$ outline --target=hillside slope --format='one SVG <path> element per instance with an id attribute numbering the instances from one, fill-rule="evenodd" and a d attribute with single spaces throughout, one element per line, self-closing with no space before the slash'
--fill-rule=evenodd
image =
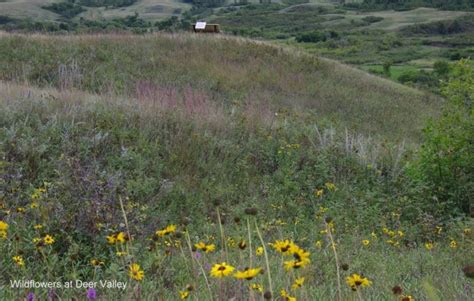
<path id="1" fill-rule="evenodd" d="M 190 91 L 200 97 L 230 107 L 257 104 L 269 112 L 292 110 L 303 112 L 314 112 L 318 117 L 358 132 L 409 139 L 417 136 L 425 118 L 435 114 L 439 101 L 436 97 L 368 74 L 336 62 L 260 42 L 234 38 L 184 34 L 174 35 L 148 35 L 144 36 L 118 35 L 49 36 L 37 35 L 4 35 L 0 40 L 0 80 L 27 81 L 36 85 L 80 89 L 96 93 L 113 93 L 136 97 L 169 98 L 170 93 L 181 94 Z"/>

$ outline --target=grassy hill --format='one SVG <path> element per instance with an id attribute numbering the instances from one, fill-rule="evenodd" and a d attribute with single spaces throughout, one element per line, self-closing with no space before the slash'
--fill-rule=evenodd
<path id="1" fill-rule="evenodd" d="M 436 97 L 368 74 L 356 69 L 289 49 L 268 44 L 233 38 L 184 35 L 114 36 L 101 35 L 93 36 L 7 36 L 0 40 L 0 54 L 3 58 L 0 64 L 0 79 L 26 81 L 32 84 L 57 87 L 66 86 L 98 93 L 109 92 L 128 95 L 159 94 L 171 87 L 178 93 L 188 88 L 219 104 L 229 106 L 260 105 L 275 113 L 280 110 L 311 111 L 322 119 L 326 119 L 354 131 L 372 135 L 380 135 L 396 139 L 411 139 L 417 136 L 425 118 L 434 115 L 440 103 Z"/>
<path id="2" fill-rule="evenodd" d="M 448 216 L 441 190 L 426 185 L 412 174 L 425 117 L 437 117 L 442 99 L 332 61 L 292 49 L 239 38 L 186 34 L 164 35 L 16 35 L 3 33 L 0 37 L 0 272 L 0 300 L 59 298 L 63 299 L 146 300 L 271 300 L 355 300 L 391 300 L 413 296 L 418 300 L 471 300 L 470 279 L 466 277 L 473 253 L 472 219 Z M 11 288 L 10 281 L 30 278 L 38 282 L 54 282 L 55 288 Z M 127 283 L 125 290 L 101 287 L 100 280 L 114 280 Z M 98 282 L 94 289 L 87 288 L 79 281 Z"/>

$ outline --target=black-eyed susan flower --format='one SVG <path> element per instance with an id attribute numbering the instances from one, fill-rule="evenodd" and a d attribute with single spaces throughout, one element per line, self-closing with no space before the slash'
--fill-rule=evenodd
<path id="1" fill-rule="evenodd" d="M 300 277 L 296 279 L 295 280 L 291 287 L 293 291 L 294 290 L 295 290 L 302 287 L 304 283 L 305 279 L 304 277 Z"/>
<path id="2" fill-rule="evenodd" d="M 190 294 L 190 292 L 186 290 L 182 291 L 179 291 L 179 295 L 181 300 L 184 300 L 188 298 Z"/>
<path id="3" fill-rule="evenodd" d="M 331 182 L 326 182 L 328 183 L 325 183 L 326 188 L 330 191 L 335 191 L 337 189 L 335 184 Z"/>
<path id="4" fill-rule="evenodd" d="M 290 249 L 293 243 L 294 242 L 292 242 L 288 240 L 276 240 L 274 243 L 270 244 L 274 249 L 283 254 L 290 254 Z"/>
<path id="5" fill-rule="evenodd" d="M 296 297 L 294 297 L 290 296 L 286 290 L 284 289 L 283 288 L 280 292 L 280 296 L 281 296 L 283 300 L 288 301 L 295 301 L 297 300 Z"/>
<path id="6" fill-rule="evenodd" d="M 207 245 L 207 244 L 203 242 L 200 242 L 194 245 L 197 250 L 201 250 L 206 253 L 209 253 L 214 251 L 216 247 L 214 244 L 211 244 Z"/>
<path id="7" fill-rule="evenodd" d="M 55 240 L 52 236 L 48 234 L 49 235 L 45 235 L 44 239 L 43 237 L 43 242 L 47 245 L 52 245 L 55 241 Z"/>
<path id="8" fill-rule="evenodd" d="M 400 301 L 413 301 L 415 300 L 411 295 L 408 295 L 404 296 L 400 296 Z"/>
<path id="9" fill-rule="evenodd" d="M 141 268 L 139 264 L 135 263 L 134 263 L 130 265 L 129 270 L 129 277 L 135 280 L 140 281 L 144 278 L 144 272 Z"/>
<path id="10" fill-rule="evenodd" d="M 16 207 L 16 212 L 22 214 L 26 212 L 24 211 L 26 211 L 24 207 L 18 207 L 17 209 Z"/>
<path id="11" fill-rule="evenodd" d="M 35 224 L 33 228 L 36 230 L 40 230 L 44 227 L 43 226 L 42 224 L 36 224 L 36 226 Z"/>
<path id="12" fill-rule="evenodd" d="M 253 283 L 255 284 L 251 284 L 250 287 L 251 289 L 256 291 L 260 293 L 263 293 L 264 289 L 262 285 L 261 284 Z"/>
<path id="13" fill-rule="evenodd" d="M 233 266 L 229 265 L 225 262 L 221 262 L 223 263 L 215 264 L 211 269 L 211 273 L 210 271 L 211 276 L 215 277 L 216 278 L 221 278 L 229 275 L 233 272 L 235 268 Z"/>
<path id="14" fill-rule="evenodd" d="M 366 240 L 362 240 L 362 244 L 365 246 L 369 246 L 370 242 L 369 240 L 365 239 Z"/>
<path id="15" fill-rule="evenodd" d="M 324 191 L 323 189 L 320 189 L 316 190 L 314 194 L 318 197 L 322 197 L 324 192 Z"/>
<path id="16" fill-rule="evenodd" d="M 1 230 L 0 231 L 0 239 L 6 239 L 7 237 L 7 231 Z"/>
<path id="17" fill-rule="evenodd" d="M 473 231 L 469 228 L 466 228 L 463 230 L 463 234 L 467 236 L 471 234 L 472 232 Z"/>
<path id="18" fill-rule="evenodd" d="M 371 232 L 371 236 L 373 239 L 377 239 L 377 236 L 375 232 Z"/>
<path id="19" fill-rule="evenodd" d="M 31 204 L 30 202 L 30 208 L 33 209 L 40 207 L 38 206 L 40 205 L 36 202 L 32 202 Z"/>
<path id="20" fill-rule="evenodd" d="M 104 262 L 97 259 L 93 259 L 90 261 L 91 265 L 96 267 L 102 265 L 104 265 Z"/>
<path id="21" fill-rule="evenodd" d="M 125 243 L 127 241 L 128 237 L 124 232 L 118 232 L 115 237 L 116 241 L 117 242 L 121 243 Z"/>
<path id="22" fill-rule="evenodd" d="M 116 241 L 116 237 L 113 233 L 112 235 L 108 235 L 106 238 L 107 242 L 112 245 L 115 244 L 117 240 Z"/>
<path id="23" fill-rule="evenodd" d="M 6 222 L 2 221 L 0 221 L 0 231 L 7 231 L 9 227 L 9 226 Z"/>
<path id="24" fill-rule="evenodd" d="M 429 251 L 433 249 L 434 248 L 434 244 L 430 242 L 426 242 L 428 243 L 425 243 L 425 248 Z"/>
<path id="25" fill-rule="evenodd" d="M 264 251 L 263 246 L 262 248 L 261 246 L 257 248 L 256 251 L 256 255 L 259 256 L 263 255 Z"/>
<path id="26" fill-rule="evenodd" d="M 242 271 L 237 271 L 234 275 L 235 278 L 240 279 L 251 280 L 257 276 L 261 272 L 261 268 L 247 268 Z"/>
<path id="27" fill-rule="evenodd" d="M 24 266 L 24 261 L 22 257 L 20 256 L 13 256 L 12 258 L 16 265 L 20 267 Z"/>
<path id="28" fill-rule="evenodd" d="M 355 291 L 359 288 L 357 287 L 367 287 L 371 285 L 371 281 L 370 281 L 366 278 L 361 276 L 358 274 L 355 273 L 350 276 L 346 277 L 346 282 L 350 288 L 354 291 Z"/>
<path id="29" fill-rule="evenodd" d="M 454 249 L 458 248 L 456 247 L 458 246 L 456 241 L 455 240 L 451 240 L 450 244 L 450 248 Z"/>
<path id="30" fill-rule="evenodd" d="M 172 224 L 161 230 L 156 231 L 156 235 L 159 237 L 163 237 L 173 233 L 176 232 L 177 226 L 173 224 Z"/>

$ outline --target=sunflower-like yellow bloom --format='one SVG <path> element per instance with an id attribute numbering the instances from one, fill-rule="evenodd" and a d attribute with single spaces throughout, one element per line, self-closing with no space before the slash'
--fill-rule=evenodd
<path id="1" fill-rule="evenodd" d="M 434 244 L 430 242 L 426 242 L 428 243 L 425 243 L 425 248 L 429 251 L 433 249 L 434 248 Z"/>
<path id="2" fill-rule="evenodd" d="M 185 290 L 186 291 L 180 291 L 179 293 L 181 301 L 182 300 L 184 300 L 188 298 L 190 294 L 189 291 Z"/>
<path id="3" fill-rule="evenodd" d="M 116 242 L 123 243 L 127 240 L 127 237 L 124 232 L 120 232 L 118 233 L 117 233 L 115 237 L 116 241 Z"/>
<path id="4" fill-rule="evenodd" d="M 15 262 L 17 266 L 21 267 L 24 266 L 24 261 L 22 257 L 20 256 L 13 256 L 13 258 L 12 258 L 14 262 Z"/>
<path id="5" fill-rule="evenodd" d="M 288 294 L 286 290 L 282 289 L 280 292 L 280 294 L 283 300 L 290 301 L 295 301 L 297 300 L 296 297 L 293 297 Z"/>
<path id="6" fill-rule="evenodd" d="M 206 253 L 209 253 L 214 251 L 216 247 L 214 244 L 211 244 L 207 245 L 203 242 L 198 242 L 200 243 L 195 244 L 195 248 L 199 250 L 201 250 Z"/>
<path id="7" fill-rule="evenodd" d="M 358 274 L 355 273 L 350 276 L 346 277 L 346 283 L 350 286 L 353 291 L 357 290 L 357 288 L 361 286 L 363 287 L 367 287 L 371 285 L 371 281 L 370 281 L 366 278 L 361 276 Z"/>
<path id="8" fill-rule="evenodd" d="M 255 284 L 251 284 L 250 288 L 254 290 L 260 292 L 258 293 L 263 293 L 264 290 L 262 285 L 261 284 L 253 283 Z"/>
<path id="9" fill-rule="evenodd" d="M 177 227 L 175 227 L 177 226 L 172 224 L 161 230 L 156 231 L 156 235 L 160 237 L 162 237 L 166 236 L 175 232 Z"/>
<path id="10" fill-rule="evenodd" d="M 456 247 L 458 246 L 456 241 L 455 240 L 451 240 L 450 244 L 450 248 L 454 249 L 458 248 Z"/>
<path id="11" fill-rule="evenodd" d="M 256 277 L 261 272 L 261 268 L 254 268 L 252 269 L 248 268 L 243 271 L 237 271 L 234 275 L 235 278 L 240 279 L 250 280 Z"/>
<path id="12" fill-rule="evenodd" d="M 368 246 L 370 243 L 370 241 L 366 239 L 364 240 L 362 240 L 362 244 L 365 246 Z"/>
<path id="13" fill-rule="evenodd" d="M 223 262 L 219 264 L 215 264 L 211 269 L 211 276 L 215 277 L 216 278 L 221 278 L 229 275 L 233 272 L 235 268 L 232 266 L 231 266 L 224 262 Z"/>
<path id="14" fill-rule="evenodd" d="M 263 247 L 258 247 L 256 250 L 256 255 L 259 256 L 263 255 L 264 251 Z"/>
<path id="15" fill-rule="evenodd" d="M 55 241 L 53 237 L 50 235 L 46 235 L 43 239 L 44 243 L 48 245 L 52 245 Z"/>
<path id="16" fill-rule="evenodd" d="M 0 231 L 7 231 L 9 226 L 6 222 L 0 221 Z"/>
<path id="17" fill-rule="evenodd" d="M 139 264 L 135 263 L 134 263 L 130 265 L 129 270 L 129 277 L 135 280 L 140 281 L 144 278 L 144 272 L 141 268 Z"/>
<path id="18" fill-rule="evenodd" d="M 116 236 L 114 235 L 110 235 L 106 237 L 107 242 L 110 244 L 115 244 L 117 240 L 116 241 Z"/>
<path id="19" fill-rule="evenodd" d="M 293 289 L 291 290 L 297 290 L 295 289 L 301 288 L 304 283 L 305 279 L 304 277 L 302 277 L 295 279 L 295 280 L 291 288 Z"/>
<path id="20" fill-rule="evenodd" d="M 0 230 L 0 239 L 6 239 L 7 237 L 7 231 L 3 230 Z"/>
<path id="21" fill-rule="evenodd" d="M 274 249 L 283 254 L 290 254 L 290 249 L 293 244 L 293 242 L 288 240 L 276 240 L 274 243 L 270 244 Z"/>
<path id="22" fill-rule="evenodd" d="M 402 296 L 404 295 L 400 296 L 400 301 L 414 301 L 415 299 L 410 295 Z"/>

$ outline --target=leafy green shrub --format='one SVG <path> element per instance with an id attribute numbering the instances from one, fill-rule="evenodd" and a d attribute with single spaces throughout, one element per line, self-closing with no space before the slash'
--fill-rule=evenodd
<path id="1" fill-rule="evenodd" d="M 326 33 L 318 31 L 314 31 L 312 32 L 304 33 L 299 35 L 296 37 L 296 41 L 302 43 L 312 43 L 323 42 L 327 40 L 327 38 Z"/>
<path id="2" fill-rule="evenodd" d="M 474 95 L 474 70 L 472 62 L 463 59 L 454 67 L 451 78 L 442 91 L 448 101 L 445 106 L 443 114 L 438 121 L 431 121 L 425 129 L 425 141 L 421 149 L 419 159 L 413 171 L 416 178 L 426 184 L 429 193 L 436 202 L 436 208 L 445 214 L 454 215 L 461 213 L 473 214 L 472 199 L 474 195 L 474 153 L 473 144 L 474 122 L 474 109 L 473 105 Z"/>
<path id="3" fill-rule="evenodd" d="M 362 20 L 368 23 L 376 23 L 381 21 L 385 18 L 381 17 L 375 16 L 366 16 L 368 17 L 364 17 Z"/>
<path id="4" fill-rule="evenodd" d="M 70 19 L 86 10 L 80 6 L 75 4 L 71 2 L 61 2 L 59 3 L 53 3 L 49 5 L 41 7 L 44 9 L 49 10 L 60 15 L 65 18 Z"/>

